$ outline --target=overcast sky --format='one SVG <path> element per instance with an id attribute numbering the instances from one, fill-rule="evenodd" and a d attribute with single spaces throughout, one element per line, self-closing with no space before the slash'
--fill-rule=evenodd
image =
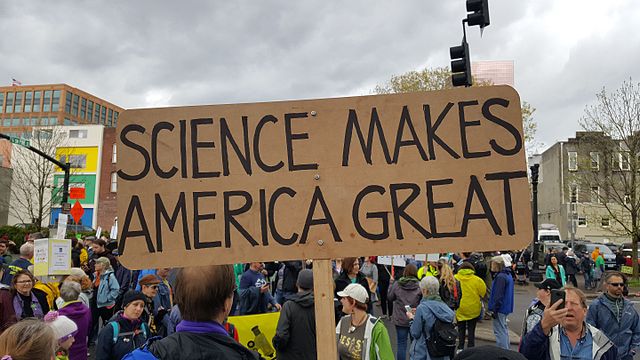
<path id="1" fill-rule="evenodd" d="M 25 84 L 67 83 L 126 108 L 178 105 L 211 104 L 364 95 L 393 75 L 424 68 L 449 65 L 449 47 L 459 44 L 462 36 L 461 19 L 466 16 L 465 0 L 378 1 L 374 0 L 324 1 L 167 1 L 147 0 L 125 1 L 21 1 L 0 1 L 0 82 L 9 86 L 13 77 Z M 614 91 L 626 79 L 640 80 L 640 32 L 637 27 L 640 5 L 637 1 L 490 0 L 491 24 L 480 38 L 478 27 L 470 28 L 468 38 L 472 60 L 515 60 L 515 86 L 522 98 L 537 108 L 538 140 L 548 145 L 574 135 L 585 106 L 595 100 L 595 95 L 603 86 Z"/>

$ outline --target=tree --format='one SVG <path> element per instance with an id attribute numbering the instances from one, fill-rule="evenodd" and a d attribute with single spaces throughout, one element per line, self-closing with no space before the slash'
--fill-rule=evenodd
<path id="1" fill-rule="evenodd" d="M 50 214 L 52 205 L 60 202 L 60 195 L 52 195 L 51 183 L 56 169 L 55 165 L 37 154 L 20 146 L 14 145 L 12 162 L 13 174 L 13 179 L 10 185 L 10 200 L 8 207 L 11 214 L 24 223 L 32 223 L 40 227 L 46 215 Z M 55 158 L 57 148 L 62 146 L 66 140 L 66 133 L 55 127 L 38 129 L 33 130 L 33 136 L 30 140 L 32 146 Z M 60 194 L 59 190 L 56 194 Z"/>
<path id="2" fill-rule="evenodd" d="M 638 240 L 640 236 L 640 198 L 638 188 L 640 181 L 640 83 L 633 83 L 631 79 L 612 92 L 608 92 L 604 87 L 597 95 L 595 104 L 587 106 L 579 124 L 585 131 L 578 146 L 591 155 L 579 164 L 579 170 L 576 174 L 576 183 L 592 190 L 591 196 L 598 199 L 596 208 L 603 209 L 613 223 L 612 231 L 630 237 L 632 244 L 632 259 L 637 259 L 638 249 Z M 633 260 L 633 277 L 638 278 L 638 268 L 637 261 Z"/>
<path id="3" fill-rule="evenodd" d="M 419 71 L 410 71 L 400 75 L 394 75 L 388 82 L 383 85 L 377 85 L 373 91 L 376 94 L 387 94 L 411 92 L 422 91 L 433 91 L 453 88 L 451 81 L 451 71 L 446 67 L 438 67 L 436 68 L 425 68 Z M 537 110 L 525 101 L 521 105 L 525 143 L 526 149 L 534 148 L 534 139 L 537 127 L 532 115 Z M 488 81 L 478 81 L 474 79 L 475 86 L 486 86 L 493 84 Z"/>

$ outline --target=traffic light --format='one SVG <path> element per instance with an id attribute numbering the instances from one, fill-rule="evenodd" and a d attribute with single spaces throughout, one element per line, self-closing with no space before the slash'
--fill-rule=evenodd
<path id="1" fill-rule="evenodd" d="M 465 38 L 460 46 L 455 46 L 450 48 L 452 80 L 453 87 L 464 86 L 471 86 L 472 84 L 471 65 L 468 44 Z"/>
<path id="2" fill-rule="evenodd" d="M 489 12 L 488 0 L 466 0 L 466 6 L 467 10 L 470 14 L 467 15 L 467 21 L 469 26 L 479 25 L 481 29 L 489 25 L 490 25 Z"/>

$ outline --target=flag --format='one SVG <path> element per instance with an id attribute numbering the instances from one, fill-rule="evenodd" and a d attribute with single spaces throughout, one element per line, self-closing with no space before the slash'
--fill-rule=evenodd
<path id="1" fill-rule="evenodd" d="M 22 84 L 21 82 L 14 78 L 12 78 L 12 86 L 21 86 Z"/>

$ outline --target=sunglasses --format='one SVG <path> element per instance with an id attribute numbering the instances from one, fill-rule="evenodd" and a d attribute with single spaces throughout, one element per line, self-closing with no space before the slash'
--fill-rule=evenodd
<path id="1" fill-rule="evenodd" d="M 608 283 L 608 285 L 618 287 L 624 287 L 624 283 Z"/>

